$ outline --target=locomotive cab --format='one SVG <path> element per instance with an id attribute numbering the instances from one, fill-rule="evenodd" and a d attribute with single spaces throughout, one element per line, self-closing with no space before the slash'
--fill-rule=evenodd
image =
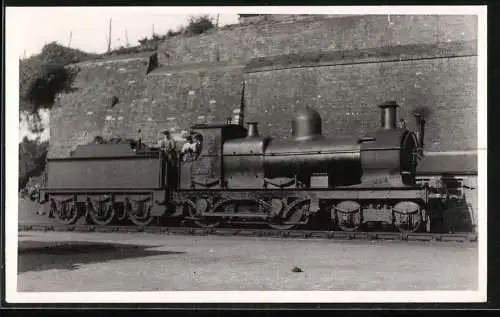
<path id="1" fill-rule="evenodd" d="M 191 131 L 195 134 L 199 135 L 203 141 L 201 151 L 195 160 L 189 161 L 180 161 L 180 189 L 215 189 L 225 187 L 225 183 L 223 169 L 223 145 L 232 139 L 239 138 L 244 138 L 248 132 L 243 126 L 236 124 L 200 124 L 192 127 Z"/>
<path id="2" fill-rule="evenodd" d="M 229 140 L 225 142 L 223 152 L 224 175 L 226 179 L 227 188 L 263 188 L 265 183 L 264 164 L 264 154 L 268 146 L 271 141 L 271 137 L 260 137 L 256 122 L 249 122 L 246 138 Z"/>

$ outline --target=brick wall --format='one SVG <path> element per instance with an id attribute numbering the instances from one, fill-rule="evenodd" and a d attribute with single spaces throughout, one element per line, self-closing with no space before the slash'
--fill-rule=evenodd
<path id="1" fill-rule="evenodd" d="M 239 16 L 239 24 L 243 25 L 260 23 L 260 24 L 264 23 L 289 22 L 293 22 L 309 20 L 316 20 L 319 18 L 323 19 L 340 17 L 353 16 L 351 15 L 335 15 L 331 14 L 327 15 L 321 15 L 299 14 L 293 14 L 295 15 L 287 14 L 245 14 Z"/>
<path id="2" fill-rule="evenodd" d="M 74 85 L 74 91 L 60 96 L 51 112 L 50 119 L 50 138 L 49 157 L 57 157 L 66 156 L 78 145 L 88 143 L 97 135 L 105 137 L 115 136 L 122 137 L 134 137 L 136 115 L 150 107 L 150 100 L 145 100 L 143 96 L 146 89 L 145 82 L 145 76 L 148 59 L 144 56 L 135 56 L 130 58 L 107 61 L 89 62 L 79 64 L 80 72 Z M 117 96 L 120 102 L 113 107 L 110 107 L 112 96 Z"/>
<path id="3" fill-rule="evenodd" d="M 243 77 L 243 67 L 178 70 L 156 71 L 146 75 L 148 56 L 141 56 L 105 62 L 89 62 L 78 65 L 81 69 L 74 87 L 74 92 L 61 95 L 51 114 L 50 122 L 51 136 L 49 157 L 65 157 L 77 146 L 91 142 L 95 136 L 130 138 L 138 138 L 137 130 L 141 129 L 141 136 L 146 143 L 155 143 L 160 136 L 158 131 L 165 128 L 178 132 L 188 129 L 191 125 L 201 122 L 222 121 L 231 114 L 232 110 L 240 106 Z M 112 96 L 118 97 L 119 101 L 114 107 L 110 107 Z"/>
<path id="4" fill-rule="evenodd" d="M 150 99 L 150 105 L 144 107 L 142 115 L 137 116 L 136 122 L 145 132 L 146 140 L 155 140 L 159 128 L 166 128 L 176 131 L 185 130 L 196 123 L 221 122 L 231 115 L 233 109 L 238 108 L 240 104 L 243 76 L 242 67 L 238 68 L 220 68 L 196 69 L 189 71 L 182 71 L 157 72 L 148 76 L 147 86 L 144 96 Z M 147 117 L 153 121 L 147 121 L 143 119 Z"/>
<path id="5" fill-rule="evenodd" d="M 470 150 L 477 148 L 476 101 L 476 57 L 460 57 L 454 58 L 332 66 L 288 69 L 247 74 L 247 105 L 246 116 L 248 120 L 262 122 L 259 131 L 286 138 L 290 133 L 292 116 L 297 109 L 306 105 L 317 109 L 323 118 L 323 131 L 325 135 L 334 136 L 364 135 L 377 129 L 380 124 L 380 111 L 377 105 L 387 100 L 396 100 L 401 106 L 399 110 L 400 116 L 406 119 L 407 124 L 411 129 L 415 128 L 412 110 L 420 106 L 427 106 L 432 110 L 426 125 L 426 147 L 427 151 Z M 270 119 L 280 117 L 279 121 Z"/>
<path id="6" fill-rule="evenodd" d="M 399 45 L 441 43 L 447 42 L 477 40 L 477 18 L 473 16 L 439 16 L 425 15 L 413 16 L 378 15 L 374 16 L 347 16 L 328 19 L 306 20 L 288 22 L 256 24 L 241 26 L 229 26 L 213 32 L 194 37 L 173 37 L 159 47 L 159 64 L 168 65 L 183 63 L 216 62 L 218 56 L 221 61 L 229 61 L 235 63 L 244 63 L 250 59 L 257 57 L 317 51 L 348 50 Z"/>
<path id="7" fill-rule="evenodd" d="M 141 128 L 146 141 L 155 141 L 159 128 L 185 129 L 197 121 L 222 121 L 240 104 L 241 81 L 246 81 L 246 119 L 259 121 L 261 133 L 268 133 L 275 136 L 289 133 L 291 113 L 300 105 L 306 104 L 318 108 L 323 117 L 325 134 L 332 136 L 341 135 L 363 134 L 378 126 L 380 117 L 376 105 L 382 100 L 395 99 L 402 105 L 402 112 L 411 126 L 414 122 L 408 116 L 411 109 L 419 105 L 432 107 L 432 115 L 428 122 L 427 143 L 432 150 L 475 149 L 476 127 L 476 57 L 459 50 L 438 54 L 433 51 L 426 55 L 414 48 L 435 43 L 476 42 L 477 21 L 474 16 L 392 16 L 382 15 L 290 20 L 268 23 L 226 27 L 214 32 L 193 37 L 172 37 L 158 48 L 158 57 L 161 67 L 146 75 L 148 56 L 142 55 L 106 62 L 89 62 L 79 65 L 82 69 L 72 93 L 62 95 L 51 115 L 51 139 L 50 156 L 66 156 L 76 145 L 88 142 L 98 135 L 105 137 L 135 137 L 137 128 Z M 304 55 L 316 52 L 358 52 L 373 49 L 380 55 L 368 62 L 358 55 L 346 63 L 315 64 L 290 69 L 260 70 L 256 58 L 278 57 L 288 54 Z M 410 54 L 414 60 L 382 60 L 387 53 L 382 49 L 396 46 Z M 110 98 L 115 95 L 121 100 L 114 108 L 109 107 Z"/>

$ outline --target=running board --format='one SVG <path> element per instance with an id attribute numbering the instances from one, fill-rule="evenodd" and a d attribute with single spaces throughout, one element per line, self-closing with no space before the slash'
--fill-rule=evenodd
<path id="1" fill-rule="evenodd" d="M 261 218 L 266 219 L 272 217 L 268 214 L 250 213 L 216 213 L 205 212 L 197 214 L 201 217 L 219 217 L 224 218 L 228 217 L 247 218 Z"/>
<path id="2" fill-rule="evenodd" d="M 277 223 L 261 221 L 243 221 L 233 220 L 229 220 L 225 223 L 238 224 L 268 224 L 287 225 L 304 225 L 310 223 L 306 220 L 298 222 L 281 222 Z M 196 217 L 186 217 L 182 219 L 198 221 L 199 220 L 203 220 L 202 218 Z"/>

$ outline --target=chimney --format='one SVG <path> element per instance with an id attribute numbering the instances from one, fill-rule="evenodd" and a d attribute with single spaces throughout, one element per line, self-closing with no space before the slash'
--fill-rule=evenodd
<path id="1" fill-rule="evenodd" d="M 417 129 L 416 133 L 419 149 L 419 151 L 421 155 L 423 154 L 424 144 L 425 124 L 425 120 L 424 116 L 418 113 L 414 115 L 416 119 Z"/>
<path id="2" fill-rule="evenodd" d="M 257 124 L 259 123 L 255 122 L 248 122 L 248 130 L 247 137 L 257 137 L 259 136 Z"/>
<path id="3" fill-rule="evenodd" d="M 390 129 L 396 129 L 396 121 L 397 111 L 396 109 L 400 106 L 394 101 L 388 101 L 379 106 L 380 109 L 381 107 L 381 128 L 389 130 Z"/>
<path id="4" fill-rule="evenodd" d="M 233 118 L 232 120 L 233 124 L 243 125 L 243 119 L 241 115 L 241 110 L 239 109 L 234 109 L 233 112 Z"/>

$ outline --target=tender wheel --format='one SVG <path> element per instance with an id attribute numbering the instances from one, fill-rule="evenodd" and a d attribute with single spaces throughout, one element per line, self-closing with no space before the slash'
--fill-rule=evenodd
<path id="1" fill-rule="evenodd" d="M 272 222 L 268 223 L 269 227 L 278 230 L 290 230 L 298 227 L 298 224 L 285 224 L 281 222 L 300 222 L 305 214 L 309 211 L 310 205 L 309 201 L 299 201 L 297 202 L 293 202 L 289 207 L 289 211 L 285 219 L 279 219 L 278 222 Z"/>
<path id="2" fill-rule="evenodd" d="M 73 199 L 70 200 L 54 202 L 56 201 L 51 201 L 51 209 L 49 215 L 50 218 L 56 217 L 59 220 L 63 222 L 68 225 L 74 224 L 80 216 L 80 214 Z"/>
<path id="3" fill-rule="evenodd" d="M 203 198 L 199 198 L 201 199 L 198 199 L 196 205 L 193 205 L 189 203 L 186 203 L 185 207 L 186 206 L 189 216 L 194 218 L 198 218 L 198 210 L 202 210 L 204 211 L 208 209 L 209 208 L 209 204 L 207 200 Z M 220 221 L 204 217 L 203 218 L 196 220 L 194 220 L 194 223 L 198 226 L 204 228 L 214 228 L 220 225 Z"/>
<path id="4" fill-rule="evenodd" d="M 116 211 L 114 204 L 112 200 L 108 200 L 100 201 L 96 199 L 90 199 L 87 204 L 87 208 L 88 214 L 90 218 L 95 224 L 99 225 L 104 226 L 108 225 L 115 219 Z"/>
<path id="5" fill-rule="evenodd" d="M 148 198 L 147 200 L 140 201 L 128 200 L 125 204 L 125 209 L 129 219 L 135 225 L 140 227 L 144 227 L 149 225 L 154 221 L 155 217 L 151 215 L 152 203 Z"/>
<path id="6" fill-rule="evenodd" d="M 337 223 L 341 230 L 350 232 L 358 230 L 362 222 L 361 208 L 360 204 L 354 201 L 343 201 L 336 205 L 332 207 L 332 219 Z"/>
<path id="7" fill-rule="evenodd" d="M 422 211 L 420 207 L 417 203 L 409 201 L 405 201 L 397 204 L 393 207 L 394 217 L 394 223 L 400 232 L 407 233 L 412 233 L 416 232 L 421 228 L 424 221 Z"/>

